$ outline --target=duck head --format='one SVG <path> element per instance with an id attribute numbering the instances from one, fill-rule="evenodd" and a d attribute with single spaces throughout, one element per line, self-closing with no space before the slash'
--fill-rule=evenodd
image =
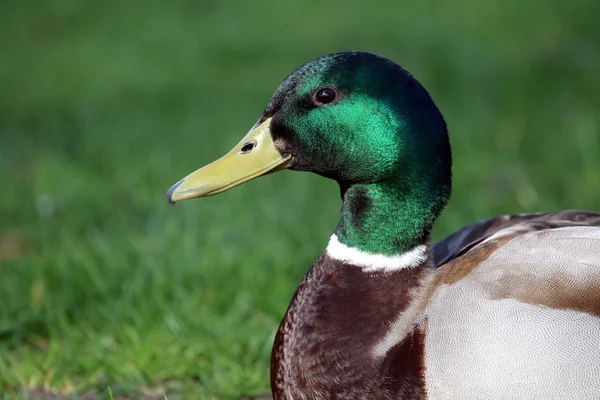
<path id="1" fill-rule="evenodd" d="M 171 204 L 182 200 L 218 194 L 257 177 L 284 169 L 310 171 L 335 180 L 340 184 L 343 200 L 342 218 L 336 234 L 341 241 L 365 251 L 395 254 L 427 237 L 434 221 L 448 200 L 451 188 L 451 157 L 446 125 L 442 116 L 427 92 L 412 75 L 393 62 L 369 53 L 352 52 L 327 55 L 311 61 L 292 72 L 279 86 L 259 120 L 239 144 L 222 158 L 192 173 L 174 185 L 166 195 Z M 390 224 L 384 221 L 393 215 L 396 221 Z"/>

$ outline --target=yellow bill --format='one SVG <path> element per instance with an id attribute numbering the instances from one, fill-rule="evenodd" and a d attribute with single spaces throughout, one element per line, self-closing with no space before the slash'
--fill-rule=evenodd
<path id="1" fill-rule="evenodd" d="M 275 147 L 270 133 L 271 117 L 258 126 L 250 130 L 248 134 L 226 155 L 210 164 L 195 171 L 171 187 L 166 196 L 169 203 L 174 204 L 179 201 L 189 199 L 214 195 L 228 190 L 260 176 L 286 168 L 291 160 L 291 155 L 279 153 Z"/>

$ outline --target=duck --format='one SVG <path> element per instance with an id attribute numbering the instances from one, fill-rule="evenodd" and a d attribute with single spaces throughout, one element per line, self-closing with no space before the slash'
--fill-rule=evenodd
<path id="1" fill-rule="evenodd" d="M 319 57 L 297 68 L 279 85 L 260 118 L 243 139 L 225 156 L 185 177 L 170 188 L 166 196 L 169 203 L 219 194 L 253 179 L 282 170 L 309 171 L 338 182 L 342 200 L 340 220 L 324 250 L 299 285 L 276 334 L 271 359 L 271 387 L 274 400 L 361 399 L 600 399 L 600 213 L 572 210 L 532 214 L 498 216 L 467 226 L 432 246 L 431 229 L 450 198 L 452 185 L 452 159 L 447 124 L 428 92 L 409 72 L 386 58 L 363 52 L 342 52 Z"/>

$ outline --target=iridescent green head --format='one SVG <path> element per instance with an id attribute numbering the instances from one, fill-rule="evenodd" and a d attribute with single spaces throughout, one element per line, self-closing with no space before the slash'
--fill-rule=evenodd
<path id="1" fill-rule="evenodd" d="M 339 53 L 318 58 L 300 67 L 285 79 L 275 93 L 262 118 L 272 117 L 271 132 L 279 152 L 292 154 L 291 169 L 311 171 L 347 183 L 372 183 L 390 179 L 401 179 L 414 169 L 424 169 L 427 180 L 440 173 L 440 184 L 448 181 L 450 166 L 450 153 L 445 123 L 437 108 L 423 87 L 407 72 L 393 62 L 368 53 Z"/>
<path id="2" fill-rule="evenodd" d="M 193 173 L 171 188 L 167 196 L 171 201 L 216 194 L 261 175 L 284 168 L 314 172 L 339 182 L 344 200 L 341 220 L 336 233 L 341 242 L 365 251 L 387 254 L 396 254 L 426 240 L 434 220 L 447 202 L 451 189 L 451 157 L 446 125 L 442 116 L 426 91 L 410 74 L 393 62 L 370 53 L 335 53 L 315 59 L 297 69 L 281 83 L 259 121 L 233 150 L 220 160 Z"/>

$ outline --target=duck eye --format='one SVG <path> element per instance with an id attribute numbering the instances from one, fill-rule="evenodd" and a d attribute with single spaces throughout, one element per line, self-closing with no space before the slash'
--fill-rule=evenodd
<path id="1" fill-rule="evenodd" d="M 334 89 L 330 88 L 323 88 L 318 91 L 317 92 L 314 97 L 315 103 L 320 106 L 327 104 L 328 104 L 334 101 L 336 97 L 336 93 Z"/>

